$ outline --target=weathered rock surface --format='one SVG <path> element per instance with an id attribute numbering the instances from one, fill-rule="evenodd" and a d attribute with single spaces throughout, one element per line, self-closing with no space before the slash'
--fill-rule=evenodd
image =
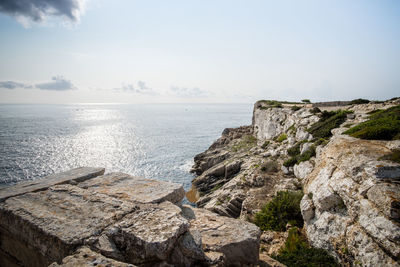
<path id="1" fill-rule="evenodd" d="M 257 227 L 251 224 L 220 216 L 213 213 L 208 217 L 202 216 L 204 210 L 196 209 L 197 216 L 188 218 L 182 214 L 181 201 L 183 197 L 182 186 L 166 182 L 150 180 L 119 173 L 112 173 L 79 183 L 66 182 L 37 192 L 31 192 L 8 198 L 0 204 L 0 264 L 7 266 L 47 266 L 53 262 L 52 266 L 132 266 L 136 264 L 142 266 L 192 266 L 225 263 L 254 263 L 258 260 L 259 232 Z M 244 259 L 241 250 L 250 255 L 248 259 Z M 239 237 L 235 231 L 243 233 Z M 229 223 L 229 228 L 223 225 Z M 217 242 L 217 235 L 221 239 Z M 209 217 L 213 220 L 208 222 Z"/>
<path id="2" fill-rule="evenodd" d="M 35 192 L 45 190 L 50 187 L 55 185 L 67 183 L 74 184 L 87 180 L 100 175 L 104 174 L 105 168 L 80 167 L 64 172 L 50 175 L 43 178 L 32 181 L 22 182 L 16 185 L 12 186 L 12 190 L 8 187 L 2 188 L 0 190 L 0 202 L 10 197 L 16 196 L 30 192 Z"/>
<path id="3" fill-rule="evenodd" d="M 248 222 L 243 221 L 216 215 L 216 214 L 207 210 L 203 209 L 192 208 L 188 206 L 184 206 L 183 209 L 184 216 L 190 221 L 190 227 L 191 231 L 198 231 L 201 236 L 203 249 L 205 253 L 214 252 L 223 253 L 223 260 L 222 264 L 225 266 L 232 266 L 255 265 L 258 263 L 259 253 L 259 244 L 261 232 L 257 226 Z"/>
<path id="4" fill-rule="evenodd" d="M 65 257 L 60 264 L 56 263 L 52 263 L 49 267 L 56 267 L 61 266 L 65 267 L 90 266 L 97 266 L 130 267 L 134 267 L 134 265 L 118 261 L 105 257 L 100 254 L 93 251 L 87 247 L 83 247 L 79 249 L 72 255 Z"/>
<path id="5" fill-rule="evenodd" d="M 395 167 L 396 163 L 379 160 L 383 155 L 387 154 L 397 141 L 371 141 L 352 138 L 337 133 L 316 159 L 316 165 L 312 173 L 307 176 L 305 183 L 305 195 L 301 203 L 301 207 L 307 235 L 313 245 L 326 249 L 344 261 L 349 258 L 354 262 L 361 262 L 363 266 L 381 266 L 382 262 L 386 266 L 398 266 L 399 264 L 396 260 L 400 255 L 400 228 L 398 222 L 400 185 L 389 173 L 384 181 L 378 176 L 380 167 Z M 343 251 L 350 251 L 351 255 L 344 255 Z"/>
<path id="6" fill-rule="evenodd" d="M 76 185 L 82 188 L 86 189 L 90 191 L 108 195 L 120 199 L 141 203 L 159 203 L 165 201 L 169 201 L 175 204 L 179 204 L 184 197 L 185 192 L 182 185 L 175 184 L 169 182 L 147 179 L 140 177 L 136 177 L 122 173 L 112 173 L 92 179 Z"/>

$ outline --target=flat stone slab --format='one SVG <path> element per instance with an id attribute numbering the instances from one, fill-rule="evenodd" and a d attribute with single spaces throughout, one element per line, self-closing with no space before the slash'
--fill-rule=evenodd
<path id="1" fill-rule="evenodd" d="M 78 183 L 97 176 L 104 174 L 105 170 L 104 168 L 84 167 L 80 167 L 64 172 L 50 175 L 43 178 L 32 181 L 22 182 L 15 185 L 3 188 L 0 189 L 0 202 L 1 202 L 10 197 L 16 196 L 31 192 L 35 192 L 45 190 L 50 187 L 55 185 L 69 183 Z"/>
<path id="2" fill-rule="evenodd" d="M 82 188 L 124 200 L 142 203 L 160 203 L 164 201 L 168 201 L 179 205 L 184 197 L 185 193 L 182 185 L 169 182 L 147 179 L 141 177 L 137 177 L 122 173 L 111 173 L 109 174 L 103 175 L 81 183 L 77 185 Z"/>
<path id="3" fill-rule="evenodd" d="M 74 185 L 64 184 L 51 187 L 47 190 L 34 193 L 30 193 L 10 198 L 0 204 L 0 234 L 1 238 L 0 249 L 19 259 L 22 257 L 13 254 L 25 251 L 23 264 L 27 266 L 43 266 L 43 262 L 51 263 L 60 260 L 74 252 L 77 247 L 83 244 L 85 239 L 100 234 L 105 228 L 119 220 L 128 213 L 135 211 L 138 207 L 132 202 L 115 198 L 99 193 L 83 189 Z M 11 238 L 4 238 L 2 233 Z"/>
<path id="4" fill-rule="evenodd" d="M 259 249 L 261 230 L 255 225 L 248 222 L 218 215 L 205 209 L 193 208 L 185 205 L 182 209 L 184 215 L 190 222 L 190 231 L 199 231 L 201 235 L 203 249 L 205 253 L 216 252 L 223 254 L 223 265 L 226 266 L 258 265 L 259 255 Z"/>
<path id="5" fill-rule="evenodd" d="M 96 266 L 129 267 L 133 267 L 136 265 L 125 263 L 108 258 L 100 254 L 93 251 L 87 247 L 83 247 L 78 249 L 74 255 L 68 256 L 63 259 L 61 264 L 54 263 L 48 266 L 51 267 L 56 267 L 60 266 L 67 267 L 75 267 L 92 266 Z"/>

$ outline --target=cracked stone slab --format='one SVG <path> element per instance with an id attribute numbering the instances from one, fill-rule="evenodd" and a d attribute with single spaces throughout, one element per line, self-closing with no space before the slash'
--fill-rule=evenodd
<path id="1" fill-rule="evenodd" d="M 167 260 L 173 250 L 178 244 L 178 239 L 189 229 L 189 222 L 182 215 L 181 208 L 167 201 L 160 204 L 144 204 L 140 205 L 140 209 L 133 213 L 128 214 L 120 221 L 106 229 L 104 233 L 128 262 L 135 264 L 150 263 L 155 263 Z M 101 247 L 97 248 L 101 251 Z"/>
<path id="2" fill-rule="evenodd" d="M 78 183 L 97 176 L 104 174 L 105 170 L 104 168 L 85 167 L 81 167 L 66 171 L 61 173 L 53 174 L 37 180 L 18 183 L 19 184 L 0 189 L 0 203 L 6 199 L 11 197 L 20 195 L 31 192 L 35 192 L 45 190 L 50 187 L 55 185 L 69 183 L 73 184 Z"/>
<path id="3" fill-rule="evenodd" d="M 224 265 L 229 266 L 258 265 L 259 257 L 259 247 L 261 231 L 256 225 L 248 222 L 218 215 L 205 209 L 193 208 L 185 205 L 183 208 L 183 214 L 190 222 L 190 230 L 199 231 L 201 235 L 203 245 L 203 249 L 205 253 L 213 252 L 222 253 L 224 257 Z"/>
<path id="4" fill-rule="evenodd" d="M 55 262 L 48 266 L 51 267 L 56 267 L 61 266 L 65 267 L 88 266 L 102 266 L 125 267 L 135 267 L 134 265 L 118 261 L 105 257 L 102 255 L 93 251 L 87 247 L 83 247 L 79 249 L 74 254 L 66 257 L 62 260 L 62 263 L 58 264 Z"/>
<path id="5" fill-rule="evenodd" d="M 85 190 L 73 185 L 65 184 L 51 187 L 47 190 L 34 193 L 30 193 L 10 198 L 0 204 L 0 232 L 1 240 L 0 249 L 21 260 L 25 266 L 41 266 L 45 263 L 49 264 L 55 261 L 59 261 L 69 255 L 89 237 L 100 234 L 106 227 L 114 223 L 125 215 L 137 209 L 137 205 L 129 201 L 125 201 L 92 191 Z"/>
<path id="6" fill-rule="evenodd" d="M 169 201 L 175 204 L 180 204 L 183 198 L 185 193 L 182 185 L 169 182 L 147 179 L 141 177 L 137 177 L 122 173 L 110 173 L 78 184 L 78 186 L 85 189 L 121 199 L 142 203 L 160 203 L 164 201 Z"/>

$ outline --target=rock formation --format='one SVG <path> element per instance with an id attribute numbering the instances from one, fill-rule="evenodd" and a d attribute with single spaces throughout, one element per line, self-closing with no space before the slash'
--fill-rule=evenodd
<path id="1" fill-rule="evenodd" d="M 110 173 L 103 176 L 104 168 L 80 168 L 39 180 L 25 187 L 19 185 L 0 190 L 1 199 L 0 206 L 0 266 L 7 266 L 80 266 L 93 266 L 97 265 L 110 266 L 166 266 L 170 264 L 178 266 L 210 265 L 220 266 L 225 265 L 256 265 L 258 261 L 259 240 L 260 234 L 259 228 L 250 223 L 235 220 L 217 215 L 208 211 L 180 205 L 184 195 L 183 186 L 167 182 L 151 180 L 120 173 Z"/>

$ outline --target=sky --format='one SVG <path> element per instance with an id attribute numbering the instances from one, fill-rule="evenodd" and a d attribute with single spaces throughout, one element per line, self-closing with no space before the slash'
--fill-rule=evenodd
<path id="1" fill-rule="evenodd" d="M 0 0 L 0 103 L 199 103 L 251 103 L 260 99 L 296 100 L 307 99 L 313 101 L 348 100 L 359 98 L 382 100 L 400 96 L 400 0 L 334 0 L 273 1 L 263 0 L 167 0 Z"/>

